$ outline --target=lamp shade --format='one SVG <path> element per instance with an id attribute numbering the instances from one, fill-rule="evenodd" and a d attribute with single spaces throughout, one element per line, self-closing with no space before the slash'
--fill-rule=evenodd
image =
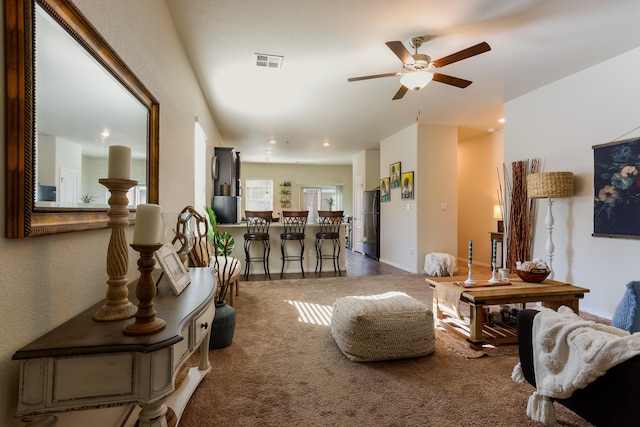
<path id="1" fill-rule="evenodd" d="M 497 220 L 502 220 L 503 218 L 501 205 L 494 205 L 493 208 L 493 218 Z"/>
<path id="2" fill-rule="evenodd" d="M 417 71 L 413 72 L 410 72 L 402 76 L 400 80 L 401 84 L 411 90 L 416 91 L 421 89 L 427 85 L 433 78 L 433 73 L 426 71 Z"/>
<path id="3" fill-rule="evenodd" d="M 547 172 L 543 173 L 536 173 L 527 175 L 527 192 L 529 198 L 561 198 L 572 197 L 574 194 L 574 181 L 572 172 Z"/>

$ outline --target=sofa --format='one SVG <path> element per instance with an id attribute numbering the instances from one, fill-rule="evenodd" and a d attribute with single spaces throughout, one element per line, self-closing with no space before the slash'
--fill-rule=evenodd
<path id="1" fill-rule="evenodd" d="M 640 400 L 640 355 L 623 362 L 610 369 L 606 373 L 584 388 L 576 390 L 568 399 L 555 399 L 554 401 L 568 408 L 583 418 L 596 426 L 627 426 L 638 425 L 638 415 L 632 410 Z M 536 387 L 534 368 L 532 337 L 532 329 L 534 317 L 538 314 L 539 310 L 526 309 L 519 311 L 517 319 L 517 325 L 519 356 L 522 372 L 527 382 Z"/>

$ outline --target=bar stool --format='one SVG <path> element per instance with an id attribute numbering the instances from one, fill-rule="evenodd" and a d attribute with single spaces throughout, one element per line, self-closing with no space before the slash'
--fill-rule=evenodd
<path id="1" fill-rule="evenodd" d="M 282 211 L 281 216 L 281 221 L 284 227 L 284 231 L 280 236 L 281 240 L 282 266 L 280 278 L 282 278 L 284 271 L 285 262 L 292 260 L 299 260 L 301 268 L 302 275 L 304 278 L 304 270 L 303 266 L 304 252 L 305 228 L 309 211 Z M 285 249 L 285 245 L 287 241 L 292 241 L 295 240 L 299 241 L 301 248 L 300 255 L 287 255 Z"/>
<path id="2" fill-rule="evenodd" d="M 322 270 L 322 259 L 330 259 L 333 261 L 334 271 L 341 275 L 339 264 L 339 258 L 341 249 L 340 238 L 340 228 L 342 221 L 343 211 L 318 211 L 320 231 L 316 233 L 316 239 L 315 243 L 316 251 L 316 267 L 315 271 L 321 274 Z M 322 254 L 322 245 L 325 240 L 331 240 L 333 248 L 331 254 Z"/>
<path id="3" fill-rule="evenodd" d="M 245 279 L 248 279 L 251 262 L 263 262 L 264 270 L 270 280 L 269 263 L 270 246 L 269 233 L 269 229 L 272 219 L 272 211 L 245 211 L 247 231 L 244 235 L 244 245 L 246 266 L 245 267 Z M 262 256 L 250 256 L 250 247 L 252 242 L 262 242 Z"/>

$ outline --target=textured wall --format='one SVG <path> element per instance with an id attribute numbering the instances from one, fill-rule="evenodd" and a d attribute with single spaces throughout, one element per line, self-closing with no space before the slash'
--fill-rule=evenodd
<path id="1" fill-rule="evenodd" d="M 18 362 L 9 360 L 16 350 L 105 297 L 106 287 L 106 254 L 110 233 L 107 229 L 36 238 L 20 241 L 0 238 L 0 321 L 3 327 L 0 351 L 0 425 L 7 426 L 19 425 L 18 421 L 13 419 L 18 393 Z M 219 135 L 200 91 L 199 86 L 175 31 L 164 2 L 152 0 L 111 0 L 107 2 L 98 2 L 91 0 L 76 0 L 77 5 L 160 102 L 160 203 L 165 211 L 178 211 L 193 200 L 193 176 L 192 172 L 194 129 L 194 121 L 197 116 L 209 137 L 210 144 L 219 142 Z M 5 185 L 0 187 L 0 212 L 5 213 Z M 136 256 L 130 253 L 129 278 L 134 278 Z M 0 174 L 5 174 L 5 152 L 0 149 Z M 5 113 L 0 113 L 0 134 L 5 134 Z M 3 31 L 0 35 L 0 51 L 4 52 Z M 4 82 L 4 67 L 0 67 L 0 80 Z M 5 98 L 4 85 L 0 85 L 0 97 Z M 126 234 L 131 242 L 132 228 Z"/>
<path id="2" fill-rule="evenodd" d="M 567 199 L 555 199 L 553 206 L 554 225 L 553 240 L 555 247 L 553 264 L 555 279 L 567 281 L 591 289 L 581 304 L 581 309 L 610 319 L 623 294 L 626 283 L 639 278 L 635 256 L 640 249 L 640 240 L 593 237 L 593 146 L 613 141 L 624 135 L 621 139 L 638 137 L 637 95 L 640 91 L 640 82 L 637 77 L 640 70 L 640 47 L 539 89 L 505 104 L 506 123 L 504 141 L 506 162 L 539 157 L 543 159 L 543 172 L 570 171 L 574 173 L 575 196 Z M 545 244 L 547 237 L 545 225 L 546 205 L 544 201 L 539 201 L 533 252 L 535 256 L 546 258 Z"/>

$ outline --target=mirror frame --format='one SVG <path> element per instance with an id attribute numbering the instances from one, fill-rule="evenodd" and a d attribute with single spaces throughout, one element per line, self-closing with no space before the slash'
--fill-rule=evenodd
<path id="1" fill-rule="evenodd" d="M 159 195 L 159 103 L 73 3 L 69 0 L 5 0 L 6 106 L 6 238 L 23 238 L 77 231 L 106 228 L 108 220 L 107 208 L 41 208 L 35 206 L 35 171 L 36 161 L 35 138 L 35 19 L 35 3 L 39 5 L 53 17 L 93 58 L 109 72 L 139 101 L 148 109 L 147 173 L 148 203 L 158 203 Z M 129 224 L 135 224 L 135 209 L 130 209 Z"/>

